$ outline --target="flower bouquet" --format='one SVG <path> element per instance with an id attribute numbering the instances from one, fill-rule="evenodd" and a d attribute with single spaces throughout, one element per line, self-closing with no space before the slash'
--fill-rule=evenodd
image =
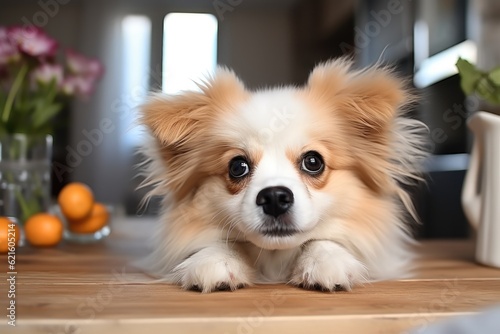
<path id="1" fill-rule="evenodd" d="M 58 43 L 41 29 L 16 26 L 12 27 L 0 27 L 0 215 L 14 217 L 24 221 L 36 212 L 47 210 L 50 203 L 50 171 L 54 117 L 66 107 L 73 98 L 88 98 L 92 93 L 96 83 L 103 73 L 103 66 L 98 60 L 85 57 L 70 49 L 65 50 L 63 63 L 59 59 L 63 56 L 58 54 Z"/>

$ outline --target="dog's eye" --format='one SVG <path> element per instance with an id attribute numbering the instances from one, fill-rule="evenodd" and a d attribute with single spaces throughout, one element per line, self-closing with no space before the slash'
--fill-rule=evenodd
<path id="1" fill-rule="evenodd" d="M 301 167 L 302 170 L 311 175 L 317 175 L 324 171 L 324 164 L 322 156 L 317 152 L 313 151 L 309 151 L 304 154 L 302 158 Z"/>
<path id="2" fill-rule="evenodd" d="M 250 172 L 250 168 L 249 164 L 245 158 L 240 156 L 239 156 L 232 159 L 229 164 L 229 173 L 232 178 L 240 178 L 245 176 Z"/>

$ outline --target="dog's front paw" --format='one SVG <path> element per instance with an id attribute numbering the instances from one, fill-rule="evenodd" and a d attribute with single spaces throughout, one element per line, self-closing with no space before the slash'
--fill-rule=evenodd
<path id="1" fill-rule="evenodd" d="M 308 289 L 327 291 L 350 290 L 352 286 L 366 280 L 366 269 L 360 261 L 359 261 L 345 249 L 334 242 L 321 240 L 322 241 L 312 241 L 307 244 L 298 258 L 289 283 Z"/>
<path id="2" fill-rule="evenodd" d="M 244 261 L 236 251 L 221 247 L 214 246 L 202 249 L 185 260 L 174 269 L 174 273 L 176 280 L 184 289 L 200 291 L 204 293 L 216 291 L 230 290 L 232 291 L 247 285 L 251 284 L 253 275 L 252 270 Z"/>

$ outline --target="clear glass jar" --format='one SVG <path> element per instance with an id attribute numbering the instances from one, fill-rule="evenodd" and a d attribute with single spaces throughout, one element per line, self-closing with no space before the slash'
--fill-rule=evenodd
<path id="1" fill-rule="evenodd" d="M 39 136 L 23 134 L 13 134 L 0 136 L 0 216 L 15 217 L 19 222 L 24 222 L 32 215 L 39 212 L 45 212 L 49 210 L 51 203 L 51 165 L 53 142 L 52 136 L 48 135 Z"/>

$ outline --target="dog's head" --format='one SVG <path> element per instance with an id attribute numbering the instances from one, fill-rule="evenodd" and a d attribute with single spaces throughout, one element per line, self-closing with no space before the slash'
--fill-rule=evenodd
<path id="1" fill-rule="evenodd" d="M 249 92 L 231 71 L 220 69 L 213 78 L 203 85 L 201 92 L 188 92 L 173 96 L 156 95 L 144 106 L 142 121 L 149 129 L 156 141 L 159 156 L 165 167 L 161 180 L 179 202 L 190 201 L 206 216 L 207 223 L 232 231 L 235 237 L 248 240 L 261 247 L 271 249 L 294 247 L 305 241 L 317 227 L 335 217 L 341 219 L 348 216 L 359 191 L 373 192 L 384 196 L 394 188 L 389 172 L 391 128 L 396 112 L 408 99 L 401 81 L 384 69 L 350 70 L 351 62 L 339 60 L 317 66 L 311 74 L 307 84 L 301 88 L 281 88 Z"/>

